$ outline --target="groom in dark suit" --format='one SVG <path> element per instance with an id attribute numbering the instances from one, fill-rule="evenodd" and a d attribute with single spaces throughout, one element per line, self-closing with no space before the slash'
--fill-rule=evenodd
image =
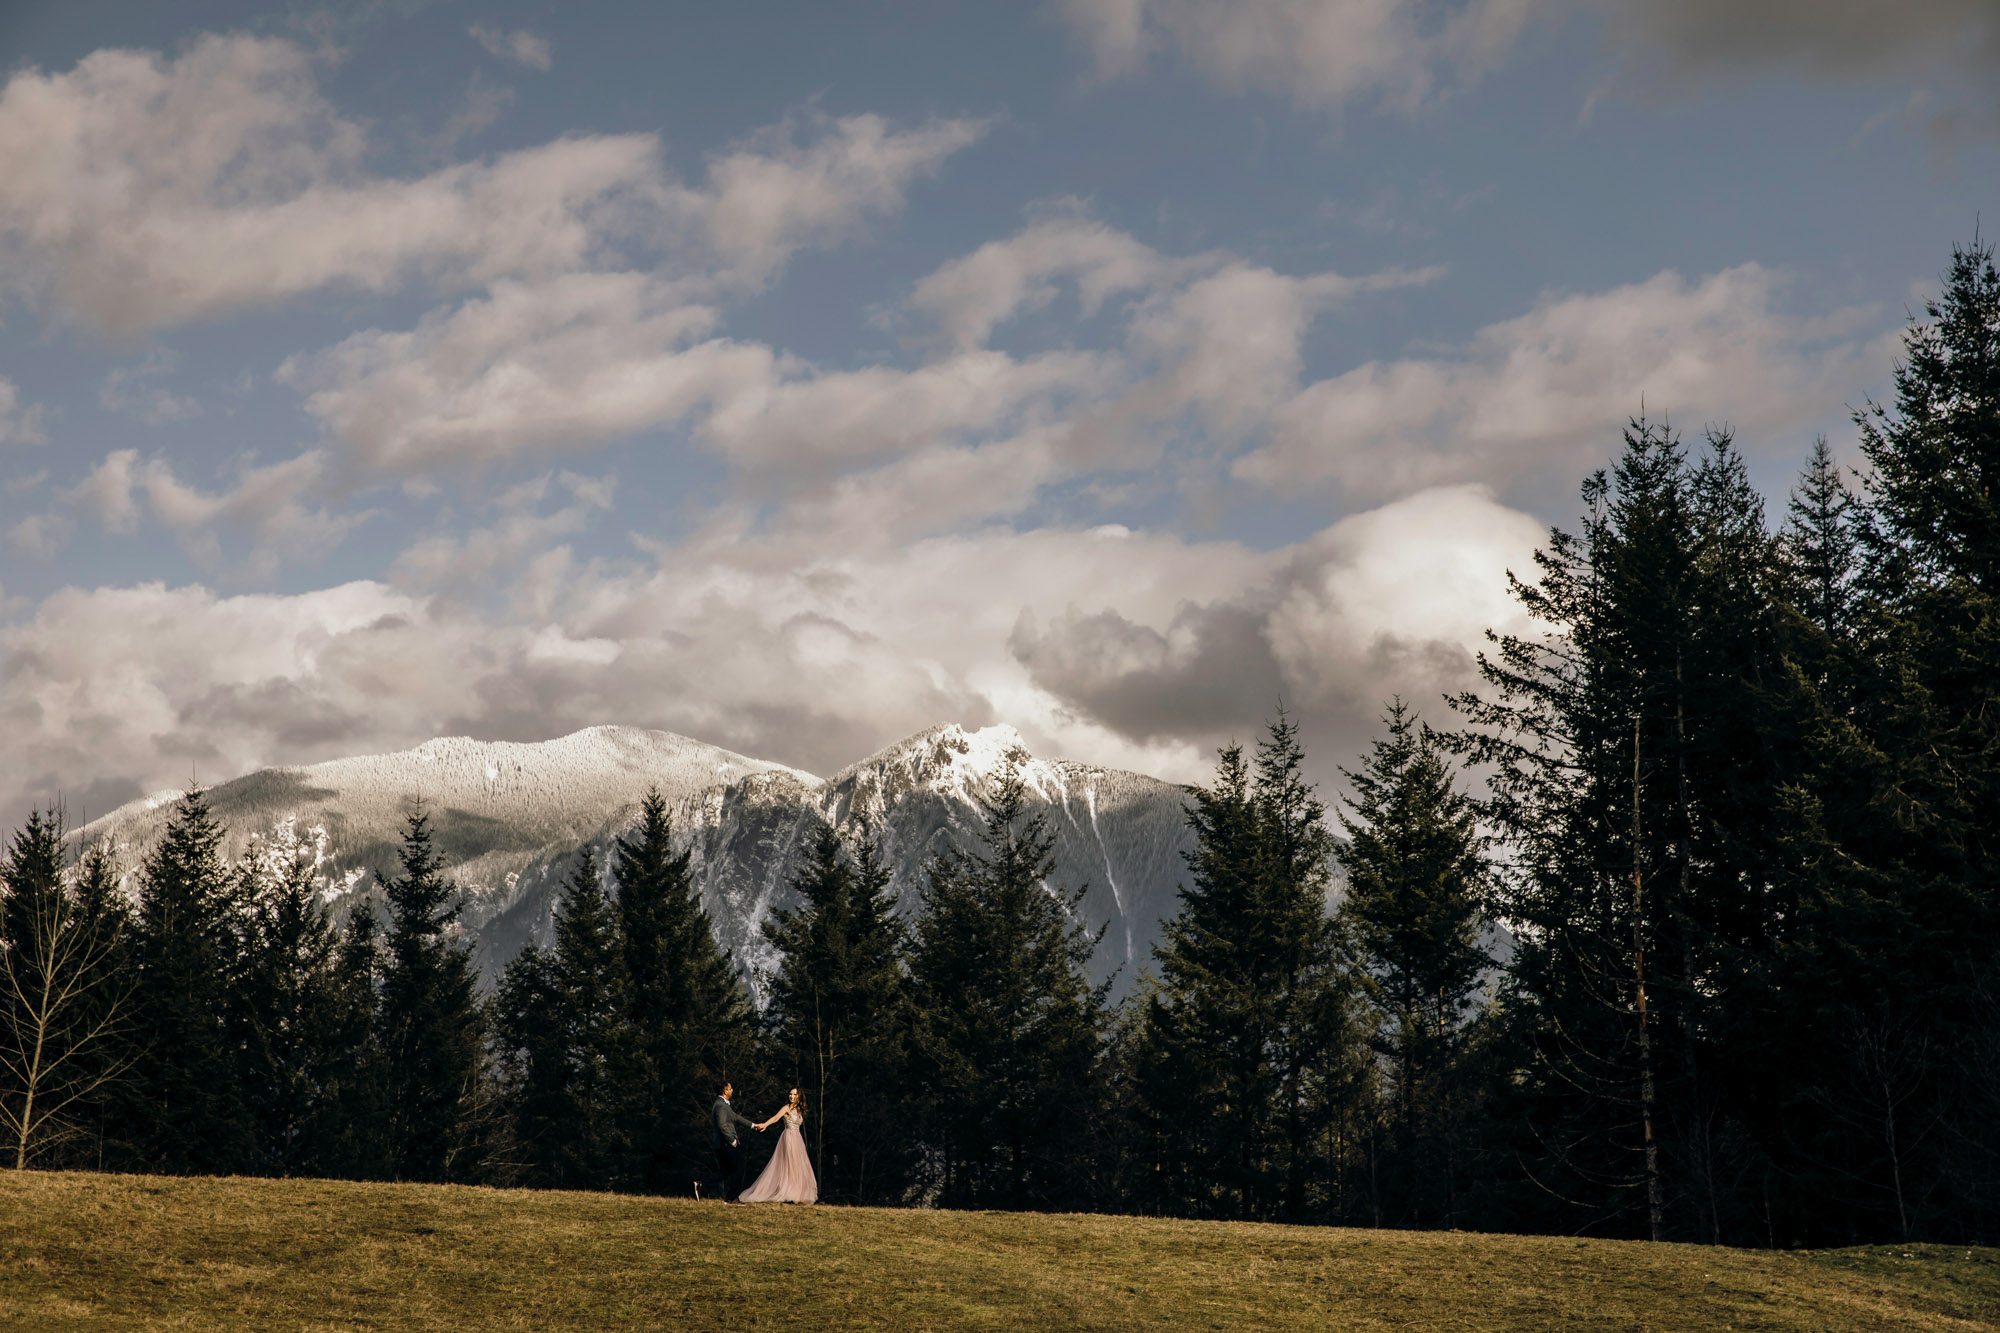
<path id="1" fill-rule="evenodd" d="M 730 1101 L 734 1086 L 726 1081 L 712 1108 L 711 1121 L 711 1145 L 722 1173 L 722 1189 L 724 1202 L 735 1202 L 742 1189 L 742 1157 L 740 1149 L 740 1130 L 758 1128 L 753 1122 L 735 1112 Z"/>

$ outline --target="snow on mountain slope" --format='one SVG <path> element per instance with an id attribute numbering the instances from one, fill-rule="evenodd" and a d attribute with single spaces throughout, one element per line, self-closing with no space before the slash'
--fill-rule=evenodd
<path id="1" fill-rule="evenodd" d="M 482 974 L 491 980 L 529 938 L 547 942 L 559 893 L 586 843 L 608 873 L 612 842 L 632 827 L 644 789 L 656 784 L 669 801 L 679 842 L 692 847 L 692 862 L 719 939 L 754 978 L 777 962 L 759 927 L 774 908 L 791 906 L 790 882 L 820 822 L 877 838 L 903 913 L 916 910 L 924 867 L 939 850 L 974 846 L 1009 754 L 1020 760 L 1032 807 L 1043 812 L 1056 839 L 1052 891 L 1088 886 L 1082 909 L 1088 927 L 1106 932 L 1090 970 L 1099 980 L 1117 973 L 1121 991 L 1147 959 L 1162 917 L 1172 914 L 1188 841 L 1180 788 L 1141 775 L 1028 755 L 1013 727 L 968 731 L 949 723 L 905 739 L 825 780 L 664 732 L 602 726 L 536 745 L 439 739 L 405 752 L 254 773 L 212 789 L 211 802 L 230 833 L 230 858 L 250 852 L 252 838 L 282 826 L 318 845 L 329 900 L 341 912 L 362 896 L 378 896 L 380 875 L 394 873 L 405 814 L 418 799 L 431 811 L 439 853 L 466 894 L 462 920 Z M 129 870 L 157 836 L 178 793 L 166 792 L 126 806 L 83 829 L 86 838 L 111 837 Z"/>

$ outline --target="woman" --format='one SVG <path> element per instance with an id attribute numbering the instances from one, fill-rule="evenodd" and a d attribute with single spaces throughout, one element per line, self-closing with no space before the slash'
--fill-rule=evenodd
<path id="1" fill-rule="evenodd" d="M 801 1133 L 806 1108 L 798 1088 L 792 1088 L 786 1106 L 756 1127 L 760 1132 L 782 1118 L 786 1125 L 769 1162 L 755 1182 L 738 1196 L 741 1201 L 747 1203 L 767 1202 L 812 1203 L 817 1202 L 817 1182 Z"/>

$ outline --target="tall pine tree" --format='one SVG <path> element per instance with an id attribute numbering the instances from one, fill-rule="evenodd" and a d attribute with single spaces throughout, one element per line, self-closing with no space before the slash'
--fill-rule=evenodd
<path id="1" fill-rule="evenodd" d="M 243 1100 L 235 1035 L 235 988 L 240 979 L 245 925 L 241 904 L 221 853 L 222 833 L 202 789 L 196 788 L 177 801 L 162 838 L 140 864 L 138 915 L 132 932 L 133 1020 L 126 1031 L 131 1066 L 120 1086 L 114 1129 L 120 1161 L 137 1169 L 172 1174 L 236 1172 L 254 1167 L 254 1132 Z"/>
<path id="2" fill-rule="evenodd" d="M 1088 1143 L 1098 1101 L 1094 1079 L 1104 1018 L 1102 996 L 1085 977 L 1084 966 L 1097 944 L 1078 919 L 1083 889 L 1065 895 L 1049 885 L 1054 840 L 1041 813 L 1029 814 L 1018 752 L 1008 757 L 992 796 L 980 846 L 966 853 L 943 852 L 929 866 L 911 954 L 911 988 L 919 1019 L 919 1069 L 927 1097 L 929 1132 L 941 1159 L 940 1201 L 947 1206 L 1053 1207 L 1082 1202 L 1090 1196 Z"/>
<path id="3" fill-rule="evenodd" d="M 823 1200 L 898 1199 L 912 1177 L 914 1145 L 907 1116 L 914 1102 L 907 1078 L 910 1013 L 902 961 L 908 934 L 895 913 L 889 873 L 865 832 L 851 853 L 830 824 L 815 829 L 809 858 L 791 883 L 798 908 L 777 911 L 764 927 L 764 935 L 780 953 L 780 966 L 771 981 L 767 1015 L 773 1046 L 814 1110 L 807 1127 Z"/>
<path id="4" fill-rule="evenodd" d="M 709 1106 L 725 1078 L 743 1079 L 752 1059 L 754 1037 L 749 999 L 729 957 L 719 946 L 690 869 L 689 850 L 674 851 L 672 827 L 664 798 L 655 788 L 644 797 L 636 830 L 617 842 L 614 864 L 631 1027 L 631 1054 L 618 1083 L 637 1158 L 630 1171 L 650 1191 L 684 1190 L 691 1179 L 711 1174 L 706 1125 Z"/>
<path id="5" fill-rule="evenodd" d="M 602 1189 L 622 1184 L 631 1156 L 621 1115 L 618 1078 L 632 1066 L 628 986 L 617 918 L 606 895 L 594 850 L 584 847 L 555 914 L 553 948 L 544 951 L 531 942 L 504 972 L 497 1008 L 501 1034 L 518 1067 L 514 1097 L 518 1136 L 533 1182 L 575 1189 Z"/>
<path id="6" fill-rule="evenodd" d="M 1340 819 L 1349 839 L 1338 852 L 1348 880 L 1344 910 L 1366 970 L 1367 990 L 1378 1015 L 1381 1050 L 1392 1076 L 1395 1133 L 1388 1220 L 1406 1226 L 1456 1226 L 1467 1182 L 1471 1058 L 1467 1040 L 1475 989 L 1492 961 L 1481 946 L 1487 873 L 1471 802 L 1455 788 L 1447 758 L 1433 735 L 1398 698 L 1384 717 L 1388 735 L 1376 740 L 1359 771 L 1342 770 L 1353 788 Z"/>
<path id="7" fill-rule="evenodd" d="M 1142 1139 L 1156 1158 L 1154 1207 L 1197 1215 L 1297 1221 L 1341 1216 L 1350 1205 L 1341 1168 L 1357 1138 L 1356 1112 L 1365 1095 L 1369 1072 L 1354 1013 L 1355 983 L 1330 906 L 1332 841 L 1321 804 L 1305 779 L 1296 723 L 1280 713 L 1250 760 L 1237 745 L 1222 750 L 1214 787 L 1193 789 L 1189 818 L 1196 840 L 1179 909 L 1155 950 L 1161 981 L 1148 1003 L 1136 1058 Z"/>
<path id="8" fill-rule="evenodd" d="M 426 815 L 420 810 L 408 816 L 400 858 L 402 874 L 384 883 L 390 918 L 376 1019 L 387 1113 L 386 1152 L 391 1175 L 402 1180 L 435 1181 L 472 1178 L 478 1169 L 469 1152 L 474 1143 L 471 1124 L 481 1079 L 482 1029 L 469 956 L 451 931 L 459 912 L 459 891 L 443 874 Z"/>
<path id="9" fill-rule="evenodd" d="M 320 888 L 311 849 L 292 837 L 280 836 L 256 842 L 237 868 L 239 896 L 246 906 L 245 948 L 237 1009 L 245 1105 L 253 1130 L 254 1164 L 259 1171 L 277 1175 L 324 1174 L 329 1165 L 325 1154 L 333 1110 L 331 1093 L 362 1053 L 340 1040 L 338 959 L 339 941 L 320 900 Z"/>

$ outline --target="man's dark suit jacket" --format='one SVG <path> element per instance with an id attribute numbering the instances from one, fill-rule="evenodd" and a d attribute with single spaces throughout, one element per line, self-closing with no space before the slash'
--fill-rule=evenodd
<path id="1" fill-rule="evenodd" d="M 711 1149 L 719 1149 L 740 1139 L 739 1130 L 755 1130 L 755 1124 L 737 1113 L 726 1099 L 718 1096 L 712 1109 L 711 1126 Z"/>

